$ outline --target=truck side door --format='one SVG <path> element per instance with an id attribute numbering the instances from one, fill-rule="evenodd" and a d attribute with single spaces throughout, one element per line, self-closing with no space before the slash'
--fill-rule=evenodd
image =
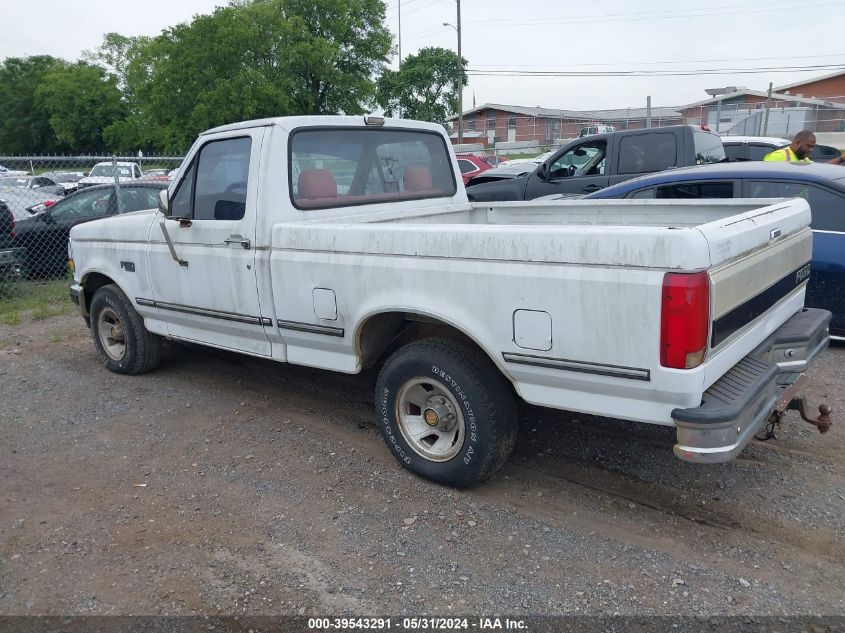
<path id="1" fill-rule="evenodd" d="M 259 158 L 264 132 L 262 127 L 225 133 L 205 140 L 196 150 L 171 192 L 168 217 L 159 216 L 151 227 L 148 263 L 153 298 L 141 298 L 152 303 L 174 337 L 262 356 L 270 356 L 271 346 L 263 326 L 270 320 L 260 316 L 255 260 L 256 226 Z"/>
<path id="2" fill-rule="evenodd" d="M 533 199 L 545 195 L 561 193 L 588 194 L 606 187 L 609 181 L 607 173 L 608 159 L 608 151 L 606 138 L 586 140 L 569 148 L 549 161 L 545 179 L 540 178 L 536 172 L 530 176 L 526 189 L 525 199 Z"/>

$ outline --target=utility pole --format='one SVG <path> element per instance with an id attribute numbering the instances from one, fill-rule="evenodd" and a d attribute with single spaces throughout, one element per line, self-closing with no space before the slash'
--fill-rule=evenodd
<path id="1" fill-rule="evenodd" d="M 457 36 L 457 52 L 459 60 L 458 75 L 456 82 L 456 86 L 458 94 L 458 143 L 463 143 L 463 100 L 462 96 L 463 90 L 463 80 L 464 70 L 462 54 L 461 29 L 461 21 L 460 0 L 456 0 L 457 8 L 457 26 L 447 22 L 442 22 L 443 26 L 447 26 L 456 30 Z"/>
<path id="2" fill-rule="evenodd" d="M 651 96 L 647 96 L 646 113 L 646 128 L 652 128 L 652 115 Z"/>
<path id="3" fill-rule="evenodd" d="M 462 104 L 463 82 L 463 76 L 464 72 L 463 63 L 461 41 L 461 0 L 456 0 L 457 6 L 457 51 L 459 59 L 458 97 L 459 118 L 458 119 L 458 144 L 463 143 L 463 108 Z"/>
<path id="4" fill-rule="evenodd" d="M 398 71 L 401 71 L 401 62 L 402 58 L 401 45 L 401 0 L 398 0 Z M 402 108 L 401 103 L 398 106 L 398 112 L 399 118 L 402 118 Z"/>
<path id="5" fill-rule="evenodd" d="M 769 120 L 770 107 L 772 95 L 773 88 L 773 84 L 771 81 L 768 88 L 767 98 L 765 106 L 765 114 L 763 131 L 762 135 L 767 136 Z"/>

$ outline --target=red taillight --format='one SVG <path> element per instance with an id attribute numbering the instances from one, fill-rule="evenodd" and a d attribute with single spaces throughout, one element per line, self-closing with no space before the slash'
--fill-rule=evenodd
<path id="1" fill-rule="evenodd" d="M 711 131 L 709 127 L 705 125 L 701 125 L 700 127 L 702 131 L 710 132 Z"/>
<path id="2" fill-rule="evenodd" d="M 664 277 L 662 291 L 661 336 L 660 360 L 663 367 L 686 369 L 697 367 L 703 362 L 706 350 L 709 325 L 709 279 L 706 272 L 698 273 L 667 273 Z"/>
<path id="3" fill-rule="evenodd" d="M 43 203 L 46 208 L 48 208 L 54 205 L 56 201 L 48 200 Z"/>

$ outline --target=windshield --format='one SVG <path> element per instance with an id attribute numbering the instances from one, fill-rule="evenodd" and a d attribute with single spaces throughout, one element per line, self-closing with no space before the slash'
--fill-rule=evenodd
<path id="1" fill-rule="evenodd" d="M 0 178 L 0 187 L 26 188 L 28 184 L 28 179 L 24 178 Z"/>
<path id="2" fill-rule="evenodd" d="M 110 164 L 99 164 L 93 168 L 90 174 L 91 177 L 107 177 L 115 175 L 115 167 Z M 120 165 L 116 166 L 118 177 L 131 177 L 132 171 L 130 166 Z"/>

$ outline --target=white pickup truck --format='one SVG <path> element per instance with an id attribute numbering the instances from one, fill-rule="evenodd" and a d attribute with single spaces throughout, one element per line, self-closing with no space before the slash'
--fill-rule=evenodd
<path id="1" fill-rule="evenodd" d="M 379 365 L 375 400 L 379 428 L 396 459 L 416 474 L 453 486 L 469 486 L 490 476 L 507 460 L 518 434 L 517 396 L 536 405 L 677 427 L 676 455 L 683 460 L 714 463 L 731 460 L 758 431 L 796 399 L 806 365 L 827 346 L 829 313 L 802 308 L 811 254 L 810 210 L 804 200 L 637 201 L 468 203 L 447 135 L 439 125 L 373 117 L 293 117 L 249 121 L 216 128 L 199 136 L 158 208 L 79 225 L 71 230 L 69 252 L 75 279 L 70 293 L 90 326 L 98 353 L 109 370 L 130 375 L 150 371 L 160 360 L 162 339 L 182 340 L 290 363 L 351 373 Z M 826 418 L 813 421 L 824 431 Z"/>

